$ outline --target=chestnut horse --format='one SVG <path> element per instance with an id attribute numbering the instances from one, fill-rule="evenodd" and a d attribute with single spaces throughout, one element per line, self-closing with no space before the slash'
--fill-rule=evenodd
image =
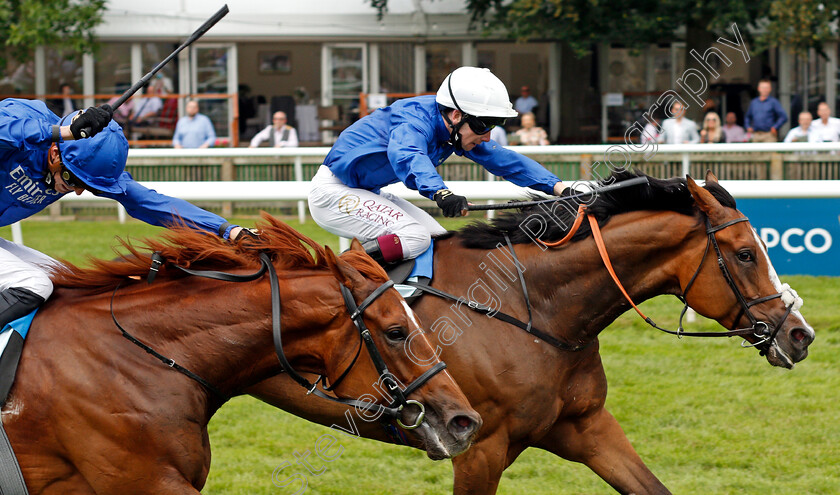
<path id="1" fill-rule="evenodd" d="M 322 375 L 334 383 L 336 396 L 353 399 L 376 392 L 374 386 L 388 375 L 406 383 L 428 380 L 412 397 L 429 410 L 418 432 L 431 458 L 441 458 L 465 451 L 481 421 L 447 371 L 430 376 L 403 354 L 403 340 L 413 332 L 420 333 L 416 318 L 379 267 L 357 246 L 339 257 L 276 220 L 265 217 L 259 238 L 231 245 L 217 237 L 179 227 L 158 240 L 146 240 L 147 246 L 165 259 L 153 284 L 138 280 L 148 273 L 153 257 L 123 242 L 132 254 L 118 261 L 95 261 L 91 270 L 68 265 L 54 272 L 55 293 L 36 316 L 21 358 L 19 370 L 2 418 L 30 494 L 199 493 L 209 472 L 210 452 L 207 424 L 213 414 L 228 398 L 242 393 L 243 389 L 280 372 L 283 355 L 293 369 Z M 186 274 L 175 266 L 204 270 L 227 270 L 235 274 L 254 274 L 264 258 L 268 274 L 241 284 Z M 421 422 L 413 405 L 402 420 Z M 280 331 L 282 322 L 282 351 L 275 352 L 273 340 Z M 278 293 L 282 306 L 282 320 L 272 300 Z M 370 358 L 356 350 L 371 345 Z M 433 352 L 425 336 L 419 346 Z M 146 351 L 120 331 L 146 345 Z"/>
<path id="2" fill-rule="evenodd" d="M 455 494 L 495 494 L 502 472 L 528 447 L 542 448 L 566 459 L 585 464 L 619 492 L 640 494 L 669 493 L 636 453 L 615 418 L 604 408 L 607 384 L 599 353 L 598 334 L 631 306 L 605 268 L 586 221 L 569 243 L 550 249 L 530 237 L 552 242 L 566 236 L 575 216 L 557 206 L 551 211 L 535 208 L 500 217 L 491 224 L 474 224 L 435 243 L 435 277 L 431 286 L 465 298 L 458 303 L 426 294 L 413 307 L 429 330 L 437 333 L 439 354 L 484 421 L 473 448 L 453 460 Z M 632 301 L 639 302 L 665 293 L 684 297 L 693 309 L 729 328 L 750 327 L 746 340 L 757 343 L 771 365 L 789 368 L 804 358 L 815 334 L 799 312 L 796 294 L 779 282 L 763 244 L 735 205 L 735 201 L 709 173 L 704 189 L 690 179 L 650 180 L 648 185 L 600 193 L 588 207 L 588 214 L 598 220 L 613 268 Z M 335 422 L 343 410 L 317 399 L 303 399 L 283 375 L 279 375 L 248 390 L 253 395 L 307 419 L 328 425 Z M 559 343 L 559 348 L 507 323 L 469 311 L 465 300 L 472 299 L 528 322 L 529 310 L 504 236 L 509 238 L 522 265 L 535 327 Z M 366 423 L 361 435 L 391 442 L 382 429 Z M 636 176 L 627 172 L 610 177 L 610 182 Z M 726 273 L 718 263 L 716 250 L 720 251 Z"/>

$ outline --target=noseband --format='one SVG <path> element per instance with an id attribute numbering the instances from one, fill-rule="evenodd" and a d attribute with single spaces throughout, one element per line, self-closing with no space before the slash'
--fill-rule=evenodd
<path id="1" fill-rule="evenodd" d="M 425 409 L 422 403 L 405 398 L 418 389 L 447 366 L 441 361 L 418 377 L 404 389 L 400 388 L 398 380 L 389 371 L 363 319 L 363 312 L 387 290 L 393 286 L 393 282 L 389 280 L 381 285 L 368 296 L 361 304 L 357 305 L 351 291 L 341 283 L 340 287 L 345 305 L 355 326 L 360 334 L 359 348 L 350 365 L 328 389 L 322 376 L 312 384 L 294 369 L 284 354 L 281 336 L 281 306 L 278 276 L 268 256 L 260 252 L 261 268 L 253 274 L 239 275 L 216 271 L 193 270 L 175 265 L 170 265 L 189 275 L 232 282 L 244 282 L 256 280 L 268 271 L 271 294 L 273 339 L 277 356 L 284 371 L 299 384 L 307 389 L 307 395 L 312 394 L 322 398 L 379 414 L 384 414 L 395 419 L 399 426 L 405 429 L 414 429 L 420 426 L 425 418 Z M 393 400 L 387 407 L 368 401 L 337 398 L 326 394 L 317 388 L 317 383 L 322 382 L 326 391 L 334 390 L 354 366 L 361 350 L 363 342 L 380 377 L 379 381 L 385 385 Z M 114 314 L 113 307 L 114 298 L 120 285 L 118 284 L 111 299 L 111 313 L 113 321 L 127 339 L 172 368 L 195 380 L 224 401 L 230 398 L 206 380 L 159 353 L 126 331 L 118 322 Z M 414 423 L 410 425 L 403 424 L 400 415 L 405 406 L 416 405 L 420 411 Z M 163 257 L 157 252 L 152 255 L 152 263 L 147 281 L 151 284 L 164 261 Z"/>

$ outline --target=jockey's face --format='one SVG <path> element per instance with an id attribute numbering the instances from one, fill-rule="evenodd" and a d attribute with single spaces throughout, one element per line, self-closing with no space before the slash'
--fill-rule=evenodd
<path id="1" fill-rule="evenodd" d="M 470 125 L 465 124 L 461 126 L 459 133 L 461 137 L 461 142 L 462 148 L 466 151 L 470 151 L 482 142 L 486 142 L 490 140 L 490 131 L 480 135 L 475 133 L 471 128 Z M 459 123 L 463 117 L 460 111 L 454 110 L 451 115 L 451 119 L 454 124 Z M 451 127 L 447 125 L 451 129 Z"/>
<path id="2" fill-rule="evenodd" d="M 48 168 L 53 177 L 56 191 L 63 194 L 73 192 L 80 196 L 85 189 L 82 187 L 72 187 L 66 183 L 62 176 L 62 165 L 60 153 L 56 144 L 55 143 L 51 145 L 48 154 Z"/>

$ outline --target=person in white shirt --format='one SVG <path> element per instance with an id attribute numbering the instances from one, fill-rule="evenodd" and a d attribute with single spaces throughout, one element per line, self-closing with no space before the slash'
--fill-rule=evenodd
<path id="1" fill-rule="evenodd" d="M 640 143 L 643 144 L 650 143 L 654 143 L 658 142 L 660 134 L 659 129 L 660 124 L 657 118 L 651 115 L 649 120 L 645 126 L 642 133 L 640 137 Z"/>
<path id="2" fill-rule="evenodd" d="M 504 127 L 496 125 L 490 132 L 490 139 L 497 143 L 501 146 L 508 146 L 507 134 Z"/>
<path id="3" fill-rule="evenodd" d="M 662 133 L 658 139 L 660 143 L 673 144 L 700 143 L 700 138 L 696 123 L 691 120 L 684 118 L 684 109 L 680 102 L 674 102 L 671 108 L 671 113 L 676 117 L 667 119 L 662 123 Z"/>
<path id="4" fill-rule="evenodd" d="M 836 142 L 840 141 L 840 119 L 831 117 L 831 110 L 829 105 L 825 102 L 820 102 L 817 111 L 819 119 L 813 122 L 811 126 L 814 136 L 812 142 Z"/>
<path id="5" fill-rule="evenodd" d="M 815 142 L 817 135 L 812 125 L 812 115 L 808 112 L 801 112 L 798 117 L 799 126 L 791 129 L 787 134 L 784 140 L 785 143 L 796 142 Z"/>
<path id="6" fill-rule="evenodd" d="M 251 141 L 249 147 L 254 148 L 259 147 L 260 144 L 267 141 L 269 147 L 297 147 L 299 144 L 297 134 L 294 128 L 286 124 L 287 120 L 286 114 L 282 111 L 274 112 L 273 119 L 273 124 L 267 127 L 255 135 Z"/>

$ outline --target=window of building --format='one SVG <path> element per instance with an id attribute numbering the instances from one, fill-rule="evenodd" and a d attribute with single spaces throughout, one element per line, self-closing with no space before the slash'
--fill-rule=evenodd
<path id="1" fill-rule="evenodd" d="M 451 43 L 431 43 L 426 45 L 426 65 L 427 69 L 426 80 L 426 91 L 431 92 L 437 91 L 441 83 L 450 72 L 462 65 L 462 56 L 463 44 L 459 42 Z"/>

